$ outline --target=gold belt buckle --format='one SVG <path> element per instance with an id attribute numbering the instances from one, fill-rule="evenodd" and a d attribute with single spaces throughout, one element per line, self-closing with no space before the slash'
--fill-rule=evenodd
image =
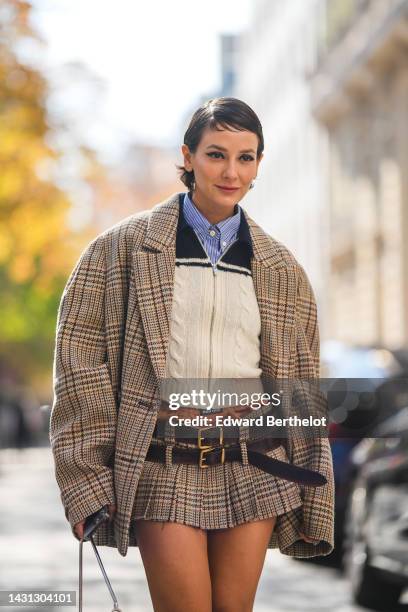
<path id="1" fill-rule="evenodd" d="M 210 466 L 205 463 L 206 454 L 219 446 L 222 447 L 221 452 L 221 464 L 224 464 L 225 460 L 225 449 L 223 446 L 223 431 L 222 426 L 218 426 L 219 432 L 219 437 L 218 442 L 216 446 L 209 444 L 203 444 L 203 440 L 202 431 L 207 429 L 211 429 L 214 427 L 211 426 L 207 427 L 198 428 L 198 446 L 200 450 L 199 463 L 199 468 L 207 468 Z"/>
<path id="2" fill-rule="evenodd" d="M 198 432 L 197 436 L 198 440 L 198 446 L 200 449 L 204 449 L 213 448 L 213 444 L 203 444 L 203 440 L 202 431 L 205 430 L 210 429 L 214 429 L 213 425 L 207 427 L 202 427 L 198 428 Z M 221 446 L 223 445 L 223 430 L 222 426 L 218 426 L 217 428 L 219 429 L 219 434 L 218 445 Z"/>
<path id="3" fill-rule="evenodd" d="M 203 462 L 205 462 L 205 454 L 211 451 L 216 449 L 216 447 L 208 447 L 210 448 L 205 448 L 200 451 L 199 462 L 199 467 L 202 468 L 206 468 L 211 467 L 207 464 Z M 226 448 L 222 447 L 221 452 L 221 461 L 220 463 L 215 465 L 220 465 L 225 463 L 225 449 Z"/>

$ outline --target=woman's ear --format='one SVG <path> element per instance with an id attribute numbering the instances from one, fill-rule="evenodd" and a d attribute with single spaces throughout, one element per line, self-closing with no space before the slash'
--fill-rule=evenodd
<path id="1" fill-rule="evenodd" d="M 188 146 L 189 145 L 183 144 L 181 150 L 182 148 L 182 152 L 184 160 L 184 166 L 187 171 L 192 171 L 191 156 L 191 154 Z"/>

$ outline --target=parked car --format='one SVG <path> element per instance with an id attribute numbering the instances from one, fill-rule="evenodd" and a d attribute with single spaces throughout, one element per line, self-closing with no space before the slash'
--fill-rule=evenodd
<path id="1" fill-rule="evenodd" d="M 363 440 L 353 449 L 350 459 L 354 468 L 355 476 L 350 493 L 348 506 L 346 511 L 344 564 L 346 573 L 349 578 L 354 599 L 357 604 L 376 610 L 384 610 L 390 612 L 397 603 L 403 591 L 408 585 L 408 406 L 380 425 L 373 433 L 376 437 Z"/>
<path id="2" fill-rule="evenodd" d="M 377 425 L 400 410 L 403 406 L 408 405 L 408 351 L 400 350 L 392 351 L 382 347 L 365 347 L 351 346 L 336 342 L 328 342 L 322 344 L 322 376 L 329 381 L 330 390 L 327 394 L 330 414 L 329 437 L 332 451 L 335 482 L 335 548 L 332 554 L 325 557 L 323 562 L 342 567 L 345 514 L 354 477 L 354 468 L 350 460 L 352 450 L 363 438 L 368 437 Z M 350 392 L 345 391 L 346 386 Z"/>

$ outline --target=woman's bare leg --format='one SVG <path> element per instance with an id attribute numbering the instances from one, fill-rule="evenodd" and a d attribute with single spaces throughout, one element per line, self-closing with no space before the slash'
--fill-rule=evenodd
<path id="1" fill-rule="evenodd" d="M 227 529 L 207 531 L 208 543 L 208 555 L 212 587 L 212 612 L 252 612 L 255 596 L 265 559 L 268 543 L 273 531 L 276 521 L 276 516 L 269 519 L 251 522 Z"/>
<path id="2" fill-rule="evenodd" d="M 172 522 L 162 522 L 142 520 L 136 520 L 136 535 L 147 578 L 150 593 L 155 612 L 211 612 L 212 608 L 211 597 L 211 586 L 207 552 L 207 535 L 206 531 L 193 527 Z"/>

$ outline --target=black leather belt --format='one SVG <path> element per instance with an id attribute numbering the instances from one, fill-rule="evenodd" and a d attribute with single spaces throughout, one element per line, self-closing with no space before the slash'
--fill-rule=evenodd
<path id="1" fill-rule="evenodd" d="M 269 457 L 264 453 L 282 445 L 284 441 L 278 437 L 253 441 L 246 441 L 248 463 L 264 471 L 280 478 L 300 484 L 315 487 L 322 486 L 327 483 L 327 479 L 320 473 Z M 172 463 L 196 464 L 201 468 L 207 468 L 211 466 L 223 464 L 229 461 L 243 461 L 242 453 L 240 444 L 232 444 L 225 447 L 221 433 L 218 440 L 212 440 L 201 432 L 198 438 L 197 448 L 183 448 L 176 445 L 172 447 Z M 166 445 L 150 444 L 145 460 L 166 463 Z M 197 444 L 197 438 L 194 439 Z"/>

